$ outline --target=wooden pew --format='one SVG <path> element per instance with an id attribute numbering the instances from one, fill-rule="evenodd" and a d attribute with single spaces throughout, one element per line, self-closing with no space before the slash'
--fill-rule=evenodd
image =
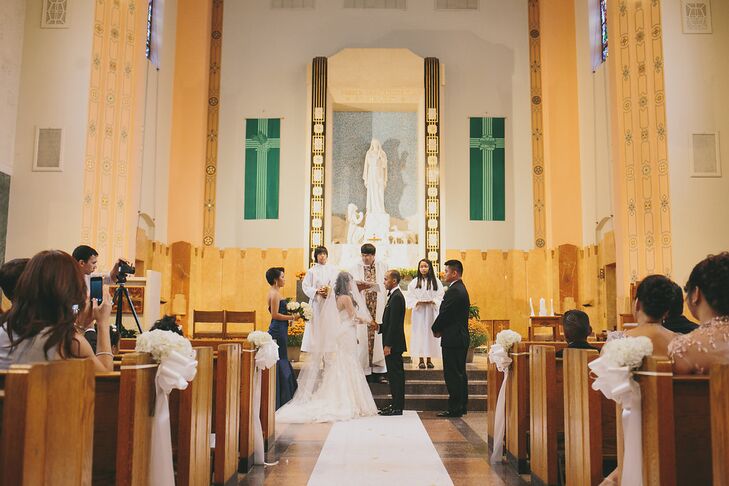
<path id="1" fill-rule="evenodd" d="M 190 382 L 185 390 L 172 390 L 169 401 L 172 443 L 175 462 L 176 482 L 177 486 L 198 485 L 210 485 L 210 433 L 212 429 L 213 349 L 209 347 L 195 348 L 198 364 L 195 378 Z"/>
<path id="2" fill-rule="evenodd" d="M 493 433 L 495 426 L 495 412 L 497 401 L 499 391 L 503 382 L 504 373 L 499 372 L 495 364 L 489 362 L 487 370 L 487 385 L 488 389 L 487 396 L 487 436 L 489 452 L 493 452 L 493 442 L 494 440 Z"/>
<path id="3" fill-rule="evenodd" d="M 670 486 L 688 484 L 727 484 L 728 477 L 713 477 L 713 434 L 711 394 L 711 380 L 709 376 L 685 375 L 672 375 L 672 364 L 667 358 L 649 357 L 644 362 L 643 366 L 636 374 L 636 381 L 640 384 L 642 403 L 643 476 L 645 485 Z M 721 418 L 716 417 L 717 439 L 728 431 L 720 429 Z M 723 373 L 719 372 L 716 388 L 721 388 Z M 723 393 L 726 402 L 726 388 Z"/>
<path id="4" fill-rule="evenodd" d="M 213 484 L 218 485 L 232 485 L 237 484 L 239 453 L 238 443 L 240 431 L 241 407 L 241 344 L 224 344 L 219 346 L 215 366 L 215 397 L 214 420 L 215 439 Z"/>
<path id="5" fill-rule="evenodd" d="M 239 442 L 239 452 L 238 473 L 247 473 L 253 466 L 254 457 L 253 428 L 253 386 L 255 367 L 255 356 L 253 343 L 245 342 L 242 347 L 241 362 L 240 397 Z"/>
<path id="6" fill-rule="evenodd" d="M 262 374 L 261 393 L 261 402 L 260 415 L 263 432 L 265 450 L 267 451 L 272 447 L 275 440 L 275 423 L 276 401 L 276 366 L 267 370 L 263 370 Z"/>
<path id="7" fill-rule="evenodd" d="M 710 392 L 712 427 L 712 458 L 714 482 L 714 486 L 729 483 L 729 366 L 712 366 L 711 373 Z"/>
<path id="8" fill-rule="evenodd" d="M 536 345 L 531 347 L 529 359 L 530 440 L 530 464 L 532 485 L 558 485 L 558 436 L 564 432 L 564 412 L 562 360 L 555 357 L 555 348 L 551 346 Z"/>
<path id="9" fill-rule="evenodd" d="M 94 397 L 95 387 L 93 362 L 87 360 L 69 360 L 25 365 L 15 365 L 0 374 L 2 393 L 2 433 L 0 444 L 0 485 L 67 485 L 90 484 L 92 473 L 92 447 L 93 435 Z"/>
<path id="10" fill-rule="evenodd" d="M 96 373 L 96 384 L 93 442 L 93 461 L 92 472 L 94 484 L 114 484 L 122 486 L 148 483 L 149 471 L 151 433 L 155 402 L 155 379 L 157 368 L 150 355 L 145 353 L 129 353 L 123 356 L 120 372 Z"/>
<path id="11" fill-rule="evenodd" d="M 529 343 L 516 343 L 509 354 L 512 360 L 506 392 L 506 425 L 505 452 L 508 462 L 519 474 L 529 473 L 527 443 L 527 432 L 530 426 L 529 411 Z"/>
<path id="12" fill-rule="evenodd" d="M 588 363 L 599 356 L 597 351 L 590 350 L 568 349 L 564 351 L 563 368 L 565 451 L 566 475 L 566 486 L 599 485 L 608 469 L 612 469 L 616 461 L 616 403 L 606 398 L 600 391 L 593 390 L 591 386 L 594 379 L 589 373 Z"/>

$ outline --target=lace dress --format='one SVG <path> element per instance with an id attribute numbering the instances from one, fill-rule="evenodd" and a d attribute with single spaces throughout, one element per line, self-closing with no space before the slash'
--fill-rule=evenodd
<path id="1" fill-rule="evenodd" d="M 729 316 L 720 316 L 700 325 L 699 328 L 688 334 L 681 335 L 672 340 L 668 347 L 669 357 L 673 359 L 676 371 L 680 373 L 688 373 L 703 374 L 708 373 L 711 366 L 715 364 L 729 364 Z"/>
<path id="2" fill-rule="evenodd" d="M 339 315 L 339 325 L 337 331 L 335 350 L 321 355 L 313 354 L 308 357 L 305 368 L 299 378 L 299 388 L 291 401 L 276 412 L 276 421 L 283 423 L 307 423 L 340 421 L 377 414 L 377 409 L 363 371 L 357 357 L 357 345 L 355 323 L 345 310 L 340 310 Z"/>

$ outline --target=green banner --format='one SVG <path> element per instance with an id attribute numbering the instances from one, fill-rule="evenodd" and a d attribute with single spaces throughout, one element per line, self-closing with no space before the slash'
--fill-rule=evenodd
<path id="1" fill-rule="evenodd" d="M 471 117 L 470 122 L 470 220 L 481 221 L 505 221 L 505 118 L 475 118 Z"/>
<path id="2" fill-rule="evenodd" d="M 279 178 L 280 156 L 280 119 L 246 119 L 245 161 L 244 210 L 244 219 L 278 219 L 279 211 Z"/>

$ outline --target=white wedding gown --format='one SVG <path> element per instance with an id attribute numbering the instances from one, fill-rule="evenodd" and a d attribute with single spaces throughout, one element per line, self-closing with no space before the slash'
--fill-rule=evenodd
<path id="1" fill-rule="evenodd" d="M 292 400 L 276 411 L 276 421 L 283 423 L 308 423 L 341 421 L 378 414 L 377 409 L 362 368 L 357 358 L 356 318 L 345 310 L 337 310 L 333 293 L 326 299 L 322 316 L 326 320 L 320 320 L 323 326 L 320 342 L 313 353 L 309 353 L 298 379 L 298 388 Z M 362 308 L 367 309 L 362 302 Z"/>

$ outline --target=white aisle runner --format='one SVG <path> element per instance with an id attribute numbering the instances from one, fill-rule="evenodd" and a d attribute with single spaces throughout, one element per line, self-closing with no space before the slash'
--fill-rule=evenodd
<path id="1" fill-rule="evenodd" d="M 345 485 L 350 486 L 360 485 L 437 486 L 448 486 L 453 484 L 417 413 L 413 411 L 406 411 L 403 416 L 383 417 L 377 416 L 335 423 L 331 429 L 308 483 L 309 486 Z"/>

